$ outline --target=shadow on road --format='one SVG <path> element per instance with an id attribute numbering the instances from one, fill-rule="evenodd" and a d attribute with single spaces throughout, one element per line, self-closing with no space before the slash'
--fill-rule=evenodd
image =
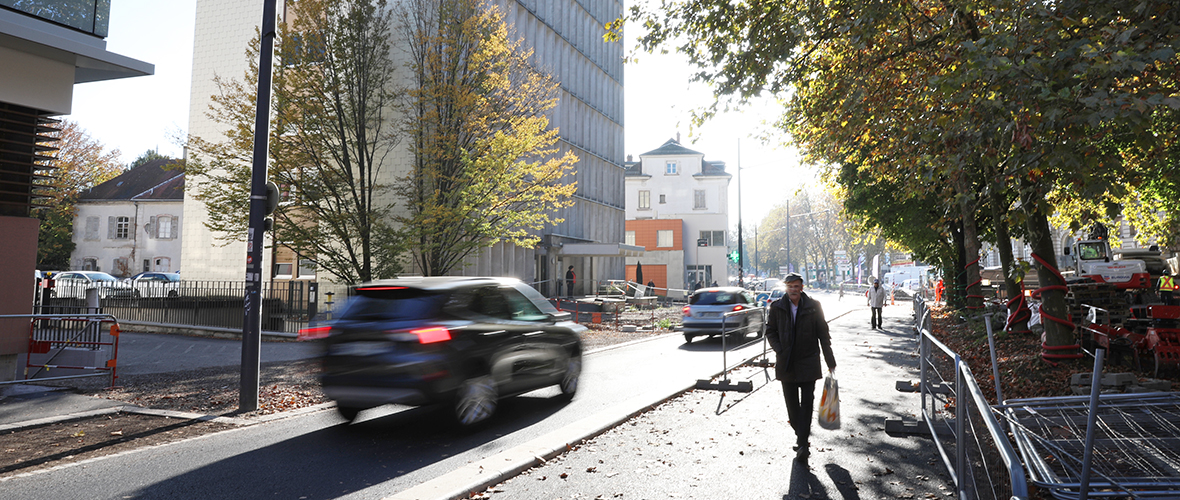
<path id="1" fill-rule="evenodd" d="M 465 431 L 458 428 L 436 407 L 414 408 L 360 421 L 355 424 L 341 423 L 303 434 L 263 447 L 235 455 L 144 487 L 128 494 L 135 498 L 164 499 L 191 497 L 192 492 L 200 491 L 208 498 L 232 499 L 283 498 L 335 498 L 355 493 L 436 465 L 454 456 L 485 446 L 501 437 L 525 429 L 562 409 L 566 404 L 560 398 L 524 397 L 506 398 L 497 416 L 486 427 L 475 431 Z M 406 489 L 420 479 L 406 479 L 404 485 L 385 485 L 382 497 Z"/>

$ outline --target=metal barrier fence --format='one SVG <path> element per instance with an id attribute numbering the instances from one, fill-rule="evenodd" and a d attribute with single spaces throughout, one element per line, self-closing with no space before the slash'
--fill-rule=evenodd
<path id="1" fill-rule="evenodd" d="M 1028 499 L 1028 493 L 1025 473 L 1018 456 L 967 364 L 955 353 L 933 336 L 930 311 L 920 296 L 914 298 L 915 327 L 919 335 L 920 390 L 922 415 L 946 467 L 957 487 L 959 499 Z M 990 320 L 986 318 L 990 338 Z"/>
<path id="2" fill-rule="evenodd" d="M 30 330 L 28 341 L 29 345 L 22 381 L 0 382 L 0 384 L 18 383 L 30 380 L 57 380 L 110 375 L 109 385 L 113 387 L 117 378 L 117 360 L 120 329 L 118 321 L 114 316 L 107 314 L 61 314 L 51 315 L 36 314 L 32 315 L 1 315 L 0 320 L 29 320 Z"/>
<path id="3" fill-rule="evenodd" d="M 205 281 L 180 281 L 149 293 L 109 293 L 99 299 L 99 311 L 126 321 L 185 327 L 200 327 L 241 329 L 244 318 L 245 282 Z M 264 283 L 262 290 L 262 331 L 295 334 L 314 319 L 321 318 L 328 297 L 322 294 L 319 283 L 304 281 Z M 44 314 L 77 314 L 95 311 L 86 307 L 85 299 L 56 297 L 42 299 L 37 312 Z"/>

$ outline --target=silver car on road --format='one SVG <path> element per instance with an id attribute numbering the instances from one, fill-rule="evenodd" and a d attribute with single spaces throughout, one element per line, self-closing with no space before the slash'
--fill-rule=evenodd
<path id="1" fill-rule="evenodd" d="M 752 292 L 740 287 L 708 287 L 696 291 L 690 296 L 688 305 L 683 307 L 682 329 L 686 342 L 691 342 L 694 338 L 720 336 L 723 332 L 728 335 L 744 337 L 750 333 L 760 336 L 764 333 L 766 309 L 758 305 Z M 727 317 L 726 313 L 736 313 Z"/>

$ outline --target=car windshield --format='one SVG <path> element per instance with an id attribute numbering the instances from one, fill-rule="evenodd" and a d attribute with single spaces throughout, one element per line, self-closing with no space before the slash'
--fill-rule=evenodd
<path id="1" fill-rule="evenodd" d="M 690 305 L 725 305 L 741 303 L 739 298 L 740 294 L 736 292 L 722 291 L 708 291 L 699 293 L 690 296 Z"/>
<path id="2" fill-rule="evenodd" d="M 356 296 L 351 299 L 346 309 L 341 316 L 341 320 L 390 320 L 399 321 L 423 319 L 437 316 L 446 299 L 446 295 L 414 288 L 391 286 L 370 286 L 356 288 Z"/>
<path id="3" fill-rule="evenodd" d="M 551 315 L 556 315 L 560 312 L 544 296 L 534 289 L 523 283 L 514 283 L 514 288 L 520 292 L 526 297 L 543 313 Z"/>
<path id="4" fill-rule="evenodd" d="M 88 275 L 92 281 L 97 281 L 110 282 L 119 281 L 111 275 L 105 273 L 92 273 Z"/>

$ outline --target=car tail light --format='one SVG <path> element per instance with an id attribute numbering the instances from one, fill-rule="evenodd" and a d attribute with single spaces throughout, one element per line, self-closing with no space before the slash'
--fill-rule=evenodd
<path id="1" fill-rule="evenodd" d="M 428 344 L 449 341 L 452 337 L 449 329 L 442 327 L 431 327 L 429 328 L 416 329 L 408 332 L 401 332 L 391 333 L 387 336 L 392 340 L 403 341 L 413 341 L 422 344 Z"/>
<path id="2" fill-rule="evenodd" d="M 735 305 L 732 310 L 734 312 L 743 310 L 746 308 L 742 305 Z"/>
<path id="3" fill-rule="evenodd" d="M 297 337 L 297 341 L 303 341 L 324 338 L 328 336 L 331 329 L 330 325 L 320 327 L 304 328 L 299 330 Z"/>
<path id="4" fill-rule="evenodd" d="M 682 315 L 685 317 L 690 317 L 691 315 L 691 311 L 690 306 L 683 306 L 682 311 Z"/>

